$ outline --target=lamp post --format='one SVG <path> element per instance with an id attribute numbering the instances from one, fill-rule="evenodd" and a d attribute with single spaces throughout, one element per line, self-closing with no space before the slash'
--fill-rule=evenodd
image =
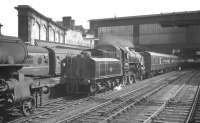
<path id="1" fill-rule="evenodd" d="M 1 27 L 3 26 L 0 22 L 0 36 L 1 34 Z"/>

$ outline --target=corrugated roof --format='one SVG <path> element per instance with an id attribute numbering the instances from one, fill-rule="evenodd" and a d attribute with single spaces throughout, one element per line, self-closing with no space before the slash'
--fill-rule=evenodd
<path id="1" fill-rule="evenodd" d="M 142 18 L 157 17 L 164 16 L 168 15 L 166 16 L 177 15 L 181 15 L 196 14 L 200 14 L 200 10 L 196 10 L 198 11 L 191 11 L 177 12 L 166 13 L 154 14 L 142 15 L 132 16 L 120 17 L 108 18 L 96 19 L 92 19 L 88 21 L 95 21 L 110 20 L 114 20 L 129 19 L 137 19 Z"/>

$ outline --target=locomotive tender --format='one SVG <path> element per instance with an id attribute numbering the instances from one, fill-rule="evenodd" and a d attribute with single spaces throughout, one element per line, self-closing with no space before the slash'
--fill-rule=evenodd
<path id="1" fill-rule="evenodd" d="M 179 60 L 177 56 L 158 53 L 150 52 L 136 52 L 128 48 L 121 47 L 110 44 L 101 44 L 96 46 L 94 50 L 87 50 L 83 51 L 80 55 L 74 57 L 70 60 L 69 58 L 65 58 L 62 62 L 61 73 L 61 82 L 65 84 L 67 93 L 89 93 L 93 94 L 102 90 L 108 89 L 112 89 L 116 86 L 120 84 L 130 84 L 135 82 L 136 78 L 141 79 L 145 77 L 149 77 L 158 73 L 165 72 L 178 68 L 179 64 Z"/>
<path id="2" fill-rule="evenodd" d="M 67 58 L 62 61 L 62 75 L 61 82 L 65 84 L 67 88 L 66 89 L 67 93 L 79 93 L 86 92 L 94 93 L 103 89 L 109 88 L 113 88 L 116 85 L 121 84 L 118 82 L 120 82 L 123 76 L 123 72 L 121 68 L 122 66 L 121 61 L 117 59 L 111 58 L 107 58 L 102 55 L 102 53 L 101 54 L 94 54 L 94 51 L 83 51 L 81 54 L 74 57 L 70 60 L 66 60 L 70 58 Z M 100 51 L 98 51 L 98 53 L 102 52 Z M 96 49 L 95 52 L 97 51 Z"/>

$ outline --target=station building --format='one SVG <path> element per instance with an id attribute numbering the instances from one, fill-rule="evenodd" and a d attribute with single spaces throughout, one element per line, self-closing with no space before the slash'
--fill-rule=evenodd
<path id="1" fill-rule="evenodd" d="M 120 45 L 121 46 L 126 46 L 133 47 L 137 50 L 141 51 L 146 50 L 159 52 L 164 53 L 171 53 L 169 54 L 175 53 L 184 57 L 199 57 L 200 45 L 200 11 L 191 11 L 189 12 L 184 12 L 168 13 L 148 15 L 136 16 L 123 17 L 119 17 L 99 19 L 94 19 L 90 20 L 90 31 L 94 34 L 96 38 L 100 38 L 99 39 L 98 43 L 104 42 L 108 42 Z"/>
<path id="2" fill-rule="evenodd" d="M 84 49 L 93 48 L 95 39 L 94 36 L 89 35 L 89 37 L 87 34 L 85 29 L 81 26 L 76 26 L 74 21 L 71 16 L 67 16 L 62 18 L 62 21 L 54 21 L 50 18 L 40 13 L 34 9 L 30 6 L 26 5 L 18 5 L 18 6 L 14 8 L 18 11 L 18 37 L 31 45 L 53 47 L 57 47 L 61 48 L 70 49 L 69 52 L 79 52 L 79 51 Z"/>

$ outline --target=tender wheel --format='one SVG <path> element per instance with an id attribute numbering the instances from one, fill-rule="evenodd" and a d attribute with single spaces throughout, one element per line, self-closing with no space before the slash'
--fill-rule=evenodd
<path id="1" fill-rule="evenodd" d="M 125 75 L 122 80 L 124 82 L 122 82 L 124 86 L 127 85 L 127 77 Z"/>
<path id="2" fill-rule="evenodd" d="M 147 76 L 147 78 L 152 78 L 153 77 L 152 73 L 148 73 Z"/>
<path id="3" fill-rule="evenodd" d="M 112 89 L 112 81 L 107 81 L 108 90 Z"/>
<path id="4" fill-rule="evenodd" d="M 22 104 L 22 111 L 25 116 L 28 116 L 33 113 L 34 109 L 34 103 L 33 99 L 26 99 L 28 100 L 24 100 Z"/>
<path id="5" fill-rule="evenodd" d="M 68 82 L 66 85 L 66 91 L 67 95 L 70 95 L 72 92 L 72 88 L 70 84 Z"/>
<path id="6" fill-rule="evenodd" d="M 142 74 L 141 76 L 140 74 L 140 80 L 142 81 L 144 79 Z"/>
<path id="7" fill-rule="evenodd" d="M 129 77 L 127 76 L 126 75 L 123 79 L 123 85 L 128 85 L 129 83 Z"/>
<path id="8" fill-rule="evenodd" d="M 0 80 L 0 92 L 5 92 L 9 87 L 5 80 L 1 79 Z"/>
<path id="9" fill-rule="evenodd" d="M 134 75 L 130 75 L 128 78 L 129 84 L 131 84 L 135 83 L 135 79 Z"/>
<path id="10" fill-rule="evenodd" d="M 117 82 L 115 81 L 113 81 L 112 84 L 112 88 L 113 90 L 116 85 L 117 87 Z"/>
<path id="11" fill-rule="evenodd" d="M 97 91 L 97 86 L 95 84 L 91 84 L 90 87 L 90 94 L 94 95 Z"/>
<path id="12" fill-rule="evenodd" d="M 115 86 L 119 86 L 121 83 L 120 82 L 121 80 L 120 79 L 116 79 L 115 83 L 114 81 L 115 85 Z"/>

